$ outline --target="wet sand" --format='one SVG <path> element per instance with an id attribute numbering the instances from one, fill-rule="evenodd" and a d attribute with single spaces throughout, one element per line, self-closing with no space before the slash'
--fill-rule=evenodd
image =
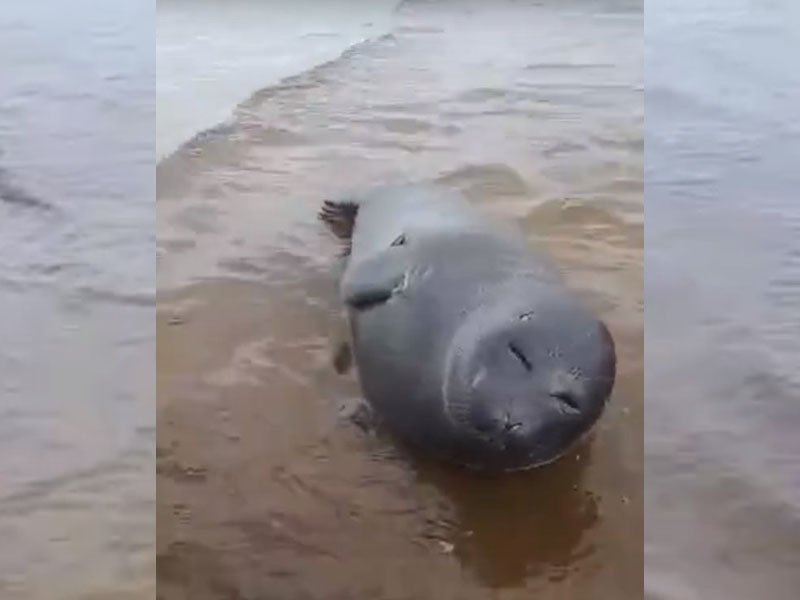
<path id="1" fill-rule="evenodd" d="M 639 598 L 643 592 L 643 272 L 641 12 L 612 11 L 578 3 L 568 11 L 501 3 L 442 4 L 408 3 L 393 34 L 351 50 L 340 59 L 255 95 L 241 106 L 230 123 L 189 143 L 158 166 L 157 463 L 157 569 L 159 596 L 165 600 L 257 597 L 415 599 Z M 345 329 L 336 295 L 336 243 L 315 219 L 321 201 L 360 187 L 405 180 L 437 181 L 463 190 L 489 216 L 514 221 L 561 266 L 568 284 L 608 323 L 618 346 L 619 374 L 611 404 L 589 441 L 552 467 L 496 479 L 466 474 L 410 454 L 382 432 L 363 431 L 345 416 L 360 396 L 354 375 L 337 375 L 331 361 Z"/>

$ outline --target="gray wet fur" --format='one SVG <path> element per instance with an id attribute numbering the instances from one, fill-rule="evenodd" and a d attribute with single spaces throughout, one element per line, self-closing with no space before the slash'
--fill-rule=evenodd
<path id="1" fill-rule="evenodd" d="M 518 230 L 491 222 L 456 192 L 434 186 L 412 185 L 375 190 L 353 200 L 327 202 L 320 215 L 347 244 L 347 263 L 340 282 L 340 293 L 348 311 L 355 362 L 363 392 L 389 429 L 408 442 L 440 458 L 476 469 L 506 471 L 526 469 L 554 461 L 573 445 L 599 419 L 615 382 L 616 360 L 613 341 L 604 324 L 589 313 L 564 286 L 552 265 L 530 246 Z"/>

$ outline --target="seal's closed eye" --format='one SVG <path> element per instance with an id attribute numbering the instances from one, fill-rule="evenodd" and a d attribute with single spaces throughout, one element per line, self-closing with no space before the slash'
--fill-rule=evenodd
<path id="1" fill-rule="evenodd" d="M 508 345 L 510 351 L 523 365 L 527 371 L 532 371 L 532 365 L 529 360 L 522 351 L 513 342 Z"/>
<path id="2" fill-rule="evenodd" d="M 573 412 L 579 412 L 580 408 L 570 393 L 565 391 L 558 391 L 550 393 L 551 397 L 552 397 L 557 399 L 565 405 Z"/>
<path id="3" fill-rule="evenodd" d="M 401 234 L 389 245 L 393 247 L 405 245 L 407 240 L 406 241 L 406 236 L 405 234 Z"/>

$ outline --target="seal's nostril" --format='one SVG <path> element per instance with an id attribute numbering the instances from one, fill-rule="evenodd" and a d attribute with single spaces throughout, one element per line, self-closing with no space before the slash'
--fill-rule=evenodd
<path id="1" fill-rule="evenodd" d="M 518 429 L 522 426 L 522 423 L 512 421 L 511 415 L 507 413 L 504 420 L 503 427 L 505 432 L 512 432 Z"/>

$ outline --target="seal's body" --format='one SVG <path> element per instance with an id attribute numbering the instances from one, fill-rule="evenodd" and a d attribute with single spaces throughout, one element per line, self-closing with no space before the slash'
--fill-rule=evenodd
<path id="1" fill-rule="evenodd" d="M 433 187 L 407 186 L 376 191 L 355 202 L 326 202 L 320 217 L 350 245 L 348 261 L 339 286 L 348 310 L 355 358 L 364 395 L 392 431 L 409 442 L 441 458 L 480 470 L 519 470 L 551 462 L 565 452 L 600 416 L 614 384 L 616 361 L 613 342 L 605 326 L 587 312 L 564 287 L 553 269 L 527 245 L 520 233 L 490 224 L 457 193 Z"/>

